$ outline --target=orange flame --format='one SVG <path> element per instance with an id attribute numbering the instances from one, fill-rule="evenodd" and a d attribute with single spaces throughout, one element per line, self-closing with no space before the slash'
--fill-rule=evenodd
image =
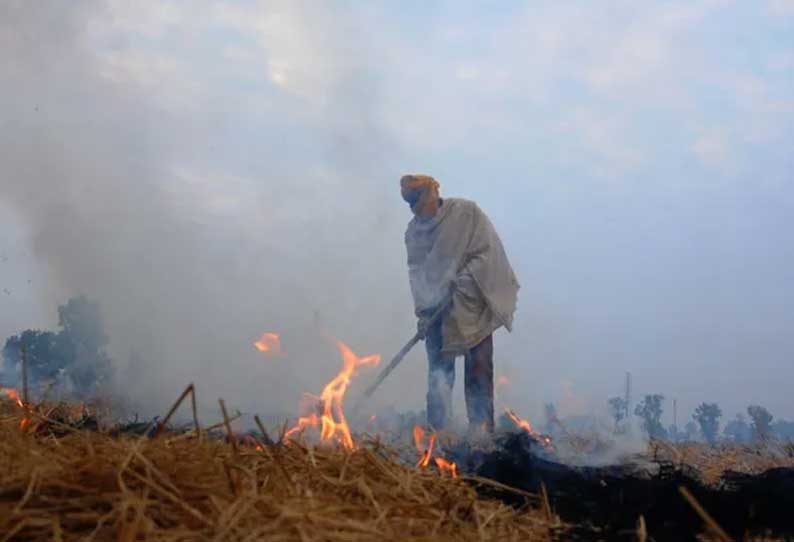
<path id="1" fill-rule="evenodd" d="M 4 393 L 8 397 L 16 402 L 19 407 L 24 407 L 24 405 L 17 390 L 13 388 L 0 388 L 0 392 Z"/>
<path id="2" fill-rule="evenodd" d="M 416 468 L 425 468 L 429 465 L 436 439 L 435 433 L 431 433 L 426 446 L 425 443 L 425 431 L 421 426 L 416 425 L 413 430 L 414 443 L 416 448 L 420 455 L 419 459 L 416 464 Z M 434 461 L 440 472 L 449 472 L 453 478 L 457 477 L 457 467 L 454 462 L 450 462 L 440 457 L 434 457 Z"/>
<path id="3" fill-rule="evenodd" d="M 22 408 L 26 408 L 17 390 L 13 388 L 0 388 L 0 392 L 6 395 L 7 397 L 16 402 L 17 405 Z M 20 421 L 19 427 L 23 430 L 29 425 L 31 421 L 29 417 L 26 414 Z"/>
<path id="4" fill-rule="evenodd" d="M 525 430 L 528 433 L 533 436 L 537 436 L 537 433 L 528 421 L 518 417 L 511 409 L 505 409 L 505 412 L 510 419 L 520 428 Z"/>
<path id="5" fill-rule="evenodd" d="M 262 334 L 258 341 L 254 342 L 254 347 L 261 352 L 272 355 L 277 357 L 283 355 L 281 348 L 280 337 L 278 333 L 267 332 Z"/>
<path id="6" fill-rule="evenodd" d="M 343 398 L 349 384 L 358 367 L 365 365 L 374 365 L 380 363 L 380 355 L 374 355 L 359 357 L 344 342 L 336 341 L 343 360 L 343 369 L 325 387 L 321 394 L 318 412 L 300 418 L 295 426 L 285 433 L 285 440 L 289 439 L 294 434 L 306 428 L 320 426 L 320 438 L 324 441 L 336 440 L 346 448 L 351 449 L 355 448 L 343 410 Z"/>
<path id="7" fill-rule="evenodd" d="M 436 457 L 434 460 L 437 466 L 441 472 L 449 472 L 453 478 L 457 478 L 457 468 L 455 462 L 449 462 L 442 458 Z"/>
<path id="8" fill-rule="evenodd" d="M 425 434 L 423 428 L 417 424 L 413 429 L 413 434 L 415 446 L 420 455 L 420 457 L 416 465 L 417 468 L 423 468 L 427 467 L 430 461 L 436 437 L 435 433 L 431 434 L 427 446 L 425 446 Z"/>
<path id="9" fill-rule="evenodd" d="M 505 412 L 510 419 L 520 428 L 526 431 L 529 435 L 538 440 L 545 446 L 551 445 L 551 438 L 546 435 L 543 435 L 534 429 L 528 421 L 518 417 L 512 409 L 506 408 Z"/>

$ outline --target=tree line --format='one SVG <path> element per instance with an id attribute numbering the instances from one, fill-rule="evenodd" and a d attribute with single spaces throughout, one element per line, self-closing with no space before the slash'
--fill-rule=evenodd
<path id="1" fill-rule="evenodd" d="M 794 440 L 794 422 L 781 419 L 776 420 L 769 410 L 760 405 L 751 405 L 746 408 L 747 415 L 740 413 L 722 426 L 721 421 L 723 412 L 717 403 L 704 402 L 698 405 L 682 429 L 673 424 L 665 428 L 661 421 L 663 413 L 664 396 L 660 394 L 645 395 L 635 407 L 633 413 L 640 421 L 643 431 L 652 438 L 679 441 L 691 441 L 704 440 L 712 444 L 719 442 L 748 443 L 768 442 L 773 439 L 786 440 Z M 608 402 L 609 410 L 615 425 L 615 431 L 619 433 L 627 430 L 629 423 L 629 405 L 624 397 L 611 397 Z"/>
<path id="2" fill-rule="evenodd" d="M 74 396 L 87 397 L 96 393 L 112 376 L 112 363 L 106 350 L 109 340 L 105 332 L 99 304 L 82 296 L 68 299 L 65 304 L 58 307 L 58 331 L 25 330 L 6 339 L 2 352 L 2 369 L 0 386 L 17 387 L 21 379 L 23 356 L 27 369 L 28 382 L 33 386 L 58 385 Z"/>

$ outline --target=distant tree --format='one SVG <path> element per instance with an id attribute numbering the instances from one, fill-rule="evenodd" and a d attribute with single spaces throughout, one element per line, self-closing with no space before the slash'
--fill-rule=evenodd
<path id="1" fill-rule="evenodd" d="M 719 427 L 719 419 L 722 415 L 722 411 L 716 403 L 707 403 L 703 402 L 697 407 L 692 417 L 699 425 L 701 432 L 706 440 L 711 444 L 716 443 Z"/>
<path id="2" fill-rule="evenodd" d="M 111 361 L 105 350 L 108 340 L 104 328 L 98 304 L 82 297 L 69 299 L 66 304 L 58 307 L 59 323 L 61 330 L 57 333 L 46 331 L 28 330 L 7 339 L 2 352 L 5 370 L 16 376 L 20 371 L 22 349 L 25 348 L 29 379 L 34 383 L 60 378 L 68 379 L 78 394 L 83 395 L 91 393 L 103 382 L 111 378 Z"/>
<path id="3" fill-rule="evenodd" d="M 24 349 L 27 365 L 28 377 L 33 381 L 54 379 L 69 361 L 58 348 L 57 335 L 51 332 L 35 330 L 26 330 L 7 339 L 3 349 L 3 356 L 5 369 L 16 379 L 21 369 L 22 354 Z"/>
<path id="4" fill-rule="evenodd" d="M 768 440 L 771 436 L 771 423 L 773 419 L 773 415 L 765 408 L 759 405 L 752 405 L 747 408 L 748 414 L 752 421 L 751 427 L 753 438 L 756 442 L 760 442 Z"/>
<path id="5" fill-rule="evenodd" d="M 608 400 L 609 410 L 615 425 L 615 432 L 619 432 L 621 429 L 621 423 L 627 418 L 627 401 L 622 397 L 617 396 L 611 398 Z"/>
<path id="6" fill-rule="evenodd" d="M 651 395 L 646 395 L 642 401 L 635 407 L 635 414 L 642 419 L 643 428 L 651 438 L 661 439 L 666 438 L 666 432 L 661 423 L 661 418 L 663 411 L 662 403 L 663 405 L 664 396 L 660 394 L 655 394 Z"/>
<path id="7" fill-rule="evenodd" d="M 738 413 L 734 419 L 727 423 L 723 431 L 723 435 L 725 439 L 735 443 L 748 443 L 751 439 L 751 429 L 743 414 Z"/>

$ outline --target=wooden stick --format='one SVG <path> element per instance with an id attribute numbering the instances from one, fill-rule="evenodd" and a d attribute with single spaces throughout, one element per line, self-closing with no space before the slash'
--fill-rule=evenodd
<path id="1" fill-rule="evenodd" d="M 231 429 L 231 425 L 229 419 L 224 400 L 219 398 L 219 404 L 222 413 L 227 434 L 233 449 L 233 454 L 235 457 L 239 457 L 239 452 L 237 440 Z M 232 494 L 236 496 L 240 494 L 240 480 L 239 473 L 235 470 L 230 469 L 228 463 L 224 462 L 224 469 Z"/>
<path id="2" fill-rule="evenodd" d="M 168 422 L 187 395 L 193 392 L 194 388 L 193 383 L 190 383 L 182 393 L 168 412 L 162 422 L 159 422 L 154 434 L 151 438 L 157 438 L 161 434 Z M 198 426 L 195 416 L 195 409 L 194 412 L 194 420 Z M 195 400 L 194 402 L 194 408 L 195 406 Z"/>
<path id="3" fill-rule="evenodd" d="M 191 392 L 191 405 L 195 429 L 197 433 L 199 441 L 201 441 L 201 431 L 200 426 L 197 415 L 197 411 L 196 396 L 195 387 L 193 383 L 190 384 Z"/>
<path id="4" fill-rule="evenodd" d="M 647 542 L 648 537 L 646 524 L 643 515 L 640 515 L 637 522 L 636 533 L 636 538 L 637 542 Z"/>
<path id="5" fill-rule="evenodd" d="M 195 429 L 188 430 L 189 431 L 170 438 L 168 442 L 173 442 L 179 440 L 193 437 L 196 433 Z M 208 426 L 202 433 L 208 432 L 224 427 L 225 423 L 226 422 L 222 421 L 215 424 Z M 241 414 L 238 413 L 228 419 L 230 422 L 234 421 L 240 418 Z"/>
<path id="6" fill-rule="evenodd" d="M 376 378 L 374 382 L 364 391 L 363 395 L 354 406 L 353 412 L 358 411 L 363 402 L 370 398 L 381 384 L 404 358 L 417 342 L 424 339 L 424 335 L 418 331 L 402 348 Z M 427 321 L 427 325 L 428 329 L 434 325 L 443 315 L 450 305 L 452 298 L 452 292 L 439 304 L 439 305 Z"/>
<path id="7" fill-rule="evenodd" d="M 476 483 L 482 485 L 495 487 L 495 488 L 520 495 L 528 499 L 536 500 L 540 499 L 538 495 L 507 485 L 501 483 L 490 479 L 477 476 L 467 475 L 462 475 L 458 477 L 462 480 Z"/>
<path id="8" fill-rule="evenodd" d="M 701 505 L 687 488 L 683 486 L 679 486 L 679 491 L 684 498 L 701 518 L 709 529 L 713 531 L 721 542 L 731 542 L 732 539 Z"/>
<path id="9" fill-rule="evenodd" d="M 541 481 L 541 490 L 542 504 L 542 508 L 547 520 L 551 523 L 552 517 L 552 512 L 545 484 Z"/>
<path id="10" fill-rule="evenodd" d="M 21 362 L 23 391 L 22 397 L 22 401 L 26 406 L 29 402 L 28 387 L 27 355 L 27 346 L 23 343 L 21 346 Z"/>
<path id="11" fill-rule="evenodd" d="M 279 441 L 281 444 L 285 444 L 285 436 L 287 432 L 288 422 L 288 420 L 285 420 L 280 432 Z"/>
<path id="12" fill-rule="evenodd" d="M 258 415 L 254 415 L 254 419 L 263 436 L 263 443 L 267 445 L 272 445 L 274 444 L 272 440 L 266 430 Z"/>
<path id="13" fill-rule="evenodd" d="M 226 429 L 227 435 L 233 448 L 235 454 L 236 456 L 239 452 L 237 440 L 231 429 L 230 420 L 226 408 L 225 403 L 223 399 L 219 399 L 219 403 L 221 411 L 223 416 L 225 429 Z"/>

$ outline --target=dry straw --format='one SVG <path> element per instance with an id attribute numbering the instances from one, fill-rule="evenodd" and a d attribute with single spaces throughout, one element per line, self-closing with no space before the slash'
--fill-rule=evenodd
<path id="1" fill-rule="evenodd" d="M 260 443 L 256 446 L 241 442 L 236 450 L 224 441 L 198 438 L 203 431 L 178 436 L 166 433 L 156 439 L 126 436 L 114 437 L 108 432 L 70 428 L 74 409 L 66 405 L 38 405 L 26 411 L 6 400 L 0 409 L 0 541 L 43 540 L 192 541 L 196 540 L 345 541 L 504 541 L 551 540 L 559 523 L 544 510 L 517 511 L 497 501 L 481 499 L 466 481 L 439 475 L 435 470 L 416 470 L 399 464 L 388 450 L 371 441 L 352 452 L 336 448 L 310 448 L 298 442 L 285 446 Z M 30 419 L 24 430 L 19 427 L 24 418 Z"/>

